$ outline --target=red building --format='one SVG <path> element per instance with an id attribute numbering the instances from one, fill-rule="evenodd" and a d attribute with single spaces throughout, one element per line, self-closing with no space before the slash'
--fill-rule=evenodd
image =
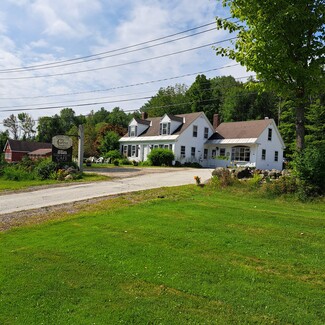
<path id="1" fill-rule="evenodd" d="M 45 143 L 25 141 L 15 140 L 8 139 L 3 150 L 5 154 L 5 160 L 10 163 L 13 162 L 18 162 L 22 160 L 23 156 L 28 155 L 33 159 L 43 157 L 47 157 L 51 155 L 52 143 Z"/>

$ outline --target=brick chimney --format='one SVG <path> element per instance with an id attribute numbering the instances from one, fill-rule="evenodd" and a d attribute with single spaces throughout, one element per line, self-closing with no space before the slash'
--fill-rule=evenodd
<path id="1" fill-rule="evenodd" d="M 142 112 L 142 119 L 145 120 L 148 118 L 148 113 L 146 112 Z"/>
<path id="2" fill-rule="evenodd" d="M 220 123 L 219 120 L 219 114 L 214 114 L 213 117 L 213 126 L 214 130 L 218 127 Z"/>

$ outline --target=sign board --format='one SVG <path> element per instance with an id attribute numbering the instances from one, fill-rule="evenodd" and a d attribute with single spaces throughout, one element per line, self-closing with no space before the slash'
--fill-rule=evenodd
<path id="1" fill-rule="evenodd" d="M 72 145 L 73 143 L 71 138 L 67 136 L 63 135 L 57 135 L 52 138 L 52 161 L 59 163 L 64 162 L 72 162 Z"/>

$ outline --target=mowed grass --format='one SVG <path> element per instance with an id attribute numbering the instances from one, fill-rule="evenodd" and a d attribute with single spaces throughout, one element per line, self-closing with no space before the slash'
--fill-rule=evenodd
<path id="1" fill-rule="evenodd" d="M 85 206 L 85 212 L 63 215 L 60 220 L 17 228 L 0 234 L 0 324 L 325 324 L 325 206 L 323 202 L 304 204 L 291 201 L 272 200 L 257 198 L 254 194 L 214 190 L 208 187 L 201 188 L 194 186 L 164 189 L 126 195 L 101 202 L 93 206 Z"/>
<path id="2" fill-rule="evenodd" d="M 64 183 L 83 182 L 92 182 L 97 181 L 108 180 L 109 178 L 105 176 L 100 175 L 91 173 L 84 173 L 82 179 L 80 179 L 72 181 L 68 181 L 46 180 L 21 180 L 19 181 L 7 180 L 3 178 L 0 178 L 0 192 L 5 191 L 22 190 L 27 189 L 31 187 L 49 185 L 60 185 Z"/>

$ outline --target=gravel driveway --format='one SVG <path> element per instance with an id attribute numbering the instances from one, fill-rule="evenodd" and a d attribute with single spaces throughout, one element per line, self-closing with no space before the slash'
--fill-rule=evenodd
<path id="1" fill-rule="evenodd" d="M 99 173 L 114 177 L 111 181 L 107 181 L 90 183 L 83 183 L 75 184 L 63 187 L 52 187 L 44 189 L 38 189 L 31 191 L 14 193 L 12 194 L 0 195 L 0 215 L 10 214 L 15 212 L 24 211 L 59 205 L 96 198 L 149 189 L 190 184 L 194 184 L 194 176 L 200 176 L 203 183 L 211 177 L 212 169 L 158 168 L 113 168 L 115 169 L 95 170 Z"/>

